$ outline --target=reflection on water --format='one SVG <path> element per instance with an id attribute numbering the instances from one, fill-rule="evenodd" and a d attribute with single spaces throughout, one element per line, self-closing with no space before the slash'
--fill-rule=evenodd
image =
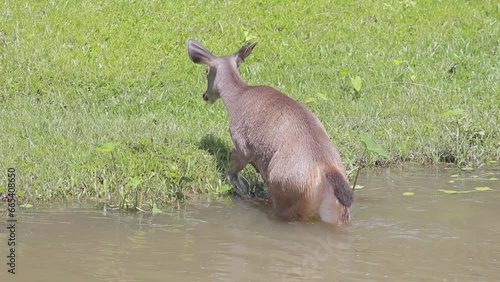
<path id="1" fill-rule="evenodd" d="M 392 169 L 377 170 L 361 176 L 360 183 L 366 187 L 356 192 L 352 226 L 338 228 L 317 221 L 288 223 L 276 221 L 269 213 L 270 207 L 262 204 L 258 207 L 236 201 L 229 205 L 218 203 L 191 204 L 180 209 L 154 216 L 136 213 L 106 213 L 89 208 L 40 209 L 21 213 L 17 231 L 18 248 L 17 275 L 7 275 L 6 257 L 7 251 L 6 243 L 0 245 L 0 281 L 268 281 L 500 281 L 500 182 L 489 178 L 500 178 L 500 170 L 496 169 L 471 172 L 461 172 L 454 169 Z M 445 189 L 460 191 L 474 190 L 477 186 L 486 186 L 495 190 L 449 195 L 438 190 Z M 2 228 L 0 235 L 1 242 L 6 242 L 8 232 Z M 407 191 L 415 192 L 414 196 L 402 196 Z"/>

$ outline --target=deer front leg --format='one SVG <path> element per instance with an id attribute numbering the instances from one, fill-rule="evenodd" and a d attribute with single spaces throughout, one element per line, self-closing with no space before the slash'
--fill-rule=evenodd
<path id="1" fill-rule="evenodd" d="M 247 198 L 249 197 L 248 191 L 248 187 L 243 183 L 243 177 L 239 174 L 245 167 L 249 162 L 247 158 L 239 151 L 234 148 L 231 153 L 230 163 L 230 167 L 228 173 L 228 179 L 230 183 L 238 194 L 242 197 Z"/>

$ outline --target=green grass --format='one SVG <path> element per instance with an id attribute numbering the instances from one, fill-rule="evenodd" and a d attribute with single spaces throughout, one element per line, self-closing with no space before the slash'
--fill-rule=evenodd
<path id="1" fill-rule="evenodd" d="M 240 1 L 8 1 L 0 3 L 0 178 L 0 187 L 7 187 L 7 167 L 15 167 L 19 173 L 19 189 L 26 201 L 62 199 L 99 199 L 124 206 L 164 204 L 198 194 L 215 196 L 227 190 L 225 179 L 230 143 L 227 114 L 222 104 L 208 105 L 200 98 L 206 86 L 203 68 L 192 63 L 187 57 L 186 40 L 193 37 L 219 56 L 237 51 L 245 43 L 254 39 L 260 41 L 253 53 L 239 69 L 246 83 L 271 85 L 304 103 L 320 118 L 339 149 L 347 168 L 354 168 L 363 150 L 359 134 L 365 132 L 385 148 L 390 157 L 389 163 L 404 161 L 435 164 L 441 161 L 477 166 L 500 158 L 500 127 L 498 123 L 500 97 L 500 5 L 493 1 Z M 112 151 L 98 150 L 104 143 L 119 143 Z M 440 115 L 455 109 L 463 110 L 460 115 Z M 354 88 L 352 82 L 359 76 L 361 80 Z"/>

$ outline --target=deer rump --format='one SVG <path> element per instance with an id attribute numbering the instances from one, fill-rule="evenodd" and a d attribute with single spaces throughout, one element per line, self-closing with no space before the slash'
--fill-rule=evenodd
<path id="1" fill-rule="evenodd" d="M 220 97 L 229 113 L 230 121 L 230 130 L 233 146 L 229 171 L 229 180 L 239 194 L 243 196 L 248 192 L 240 180 L 239 173 L 248 163 L 252 164 L 261 175 L 272 196 L 274 209 L 277 215 L 286 220 L 300 220 L 318 212 L 323 221 L 338 224 L 348 223 L 351 219 L 351 207 L 353 200 L 353 194 L 348 182 L 339 154 L 319 119 L 303 105 L 269 86 L 248 86 L 240 79 L 237 68 L 251 52 L 256 43 L 249 44 L 233 55 L 221 57 L 213 56 L 205 47 L 191 39 L 188 43 L 188 51 L 192 62 L 208 65 L 208 87 L 203 96 L 206 101 L 213 102 Z"/>

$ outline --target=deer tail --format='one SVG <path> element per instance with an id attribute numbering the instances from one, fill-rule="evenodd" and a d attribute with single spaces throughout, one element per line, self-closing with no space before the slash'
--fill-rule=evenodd
<path id="1" fill-rule="evenodd" d="M 345 176 L 337 170 L 332 170 L 325 175 L 327 179 L 333 189 L 334 195 L 339 202 L 342 206 L 341 213 L 339 217 L 341 222 L 342 223 L 346 223 L 350 221 L 351 217 L 351 206 L 353 202 L 354 194 L 353 196 L 353 191 L 350 186 Z"/>

